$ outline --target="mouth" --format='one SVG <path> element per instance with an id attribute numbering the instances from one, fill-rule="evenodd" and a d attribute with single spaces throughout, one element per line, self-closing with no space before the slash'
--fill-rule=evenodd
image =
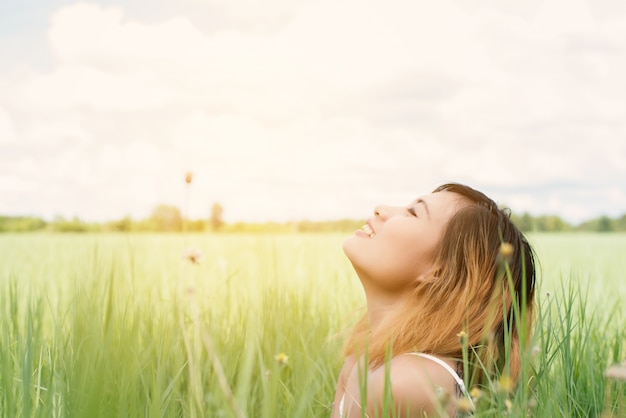
<path id="1" fill-rule="evenodd" d="M 375 236 L 375 232 L 374 231 L 369 224 L 364 224 L 360 229 L 360 231 L 363 231 L 369 238 L 373 238 Z"/>

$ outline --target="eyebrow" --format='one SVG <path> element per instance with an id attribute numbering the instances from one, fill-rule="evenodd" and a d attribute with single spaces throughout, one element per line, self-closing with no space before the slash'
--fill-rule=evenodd
<path id="1" fill-rule="evenodd" d="M 426 202 L 421 198 L 418 198 L 416 201 L 416 205 L 421 203 L 423 204 L 427 214 L 427 215 L 430 220 L 430 215 L 428 206 Z"/>

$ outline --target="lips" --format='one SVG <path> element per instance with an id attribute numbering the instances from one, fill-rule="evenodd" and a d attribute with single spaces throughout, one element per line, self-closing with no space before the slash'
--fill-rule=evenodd
<path id="1" fill-rule="evenodd" d="M 359 229 L 369 236 L 369 238 L 373 238 L 375 235 L 375 233 L 368 221 L 368 223 L 364 225 Z"/>

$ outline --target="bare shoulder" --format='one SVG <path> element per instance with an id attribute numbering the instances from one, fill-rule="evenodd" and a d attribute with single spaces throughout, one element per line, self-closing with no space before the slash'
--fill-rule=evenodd
<path id="1" fill-rule="evenodd" d="M 342 370 L 343 371 L 344 369 L 348 371 L 354 366 L 356 362 L 356 358 L 354 355 L 350 355 L 345 358 Z"/>
<path id="2" fill-rule="evenodd" d="M 370 376 L 369 391 L 372 400 L 381 399 L 387 390 L 391 389 L 394 406 L 402 417 L 422 416 L 426 414 L 430 416 L 445 416 L 445 412 L 440 404 L 440 391 L 444 390 L 448 393 L 454 394 L 454 379 L 443 366 L 431 360 L 413 355 L 407 354 L 394 357 L 386 370 L 384 365 L 372 372 Z M 369 407 L 380 408 L 370 403 Z"/>
<path id="3" fill-rule="evenodd" d="M 352 355 L 345 358 L 344 362 L 339 374 L 339 379 L 340 383 L 345 384 L 356 363 L 356 358 Z"/>
<path id="4" fill-rule="evenodd" d="M 353 356 L 348 356 L 344 361 L 344 363 L 339 373 L 335 394 L 332 407 L 331 417 L 339 417 L 340 413 L 339 406 L 342 402 L 342 399 L 344 396 L 346 388 L 346 384 L 349 378 L 349 376 L 356 362 L 356 358 Z"/>

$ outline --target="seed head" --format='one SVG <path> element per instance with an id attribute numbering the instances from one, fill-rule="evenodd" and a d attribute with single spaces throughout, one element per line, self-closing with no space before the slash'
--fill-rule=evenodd
<path id="1" fill-rule="evenodd" d="M 450 394 L 446 389 L 441 387 L 437 387 L 436 392 L 436 394 L 437 400 L 442 407 L 444 407 L 448 405 L 451 399 L 451 395 Z"/>
<path id="2" fill-rule="evenodd" d="M 533 346 L 531 350 L 531 357 L 535 358 L 536 357 L 541 353 L 541 350 L 539 346 Z"/>
<path id="3" fill-rule="evenodd" d="M 469 393 L 471 397 L 474 401 L 476 401 L 481 398 L 482 398 L 484 394 L 482 390 L 477 387 L 473 387 L 470 391 Z"/>
<path id="4" fill-rule="evenodd" d="M 474 408 L 474 406 L 469 398 L 465 397 L 461 397 L 456 399 L 455 404 L 456 409 L 458 413 L 465 414 L 469 414 L 473 412 Z"/>
<path id="5" fill-rule="evenodd" d="M 508 412 L 510 413 L 512 411 L 513 405 L 511 400 L 510 399 L 506 399 L 504 402 Z"/>
<path id="6" fill-rule="evenodd" d="M 185 175 L 185 181 L 188 185 L 189 184 L 192 182 L 193 177 L 193 173 L 191 172 L 187 172 Z"/>
<path id="7" fill-rule="evenodd" d="M 195 248 L 189 248 L 183 253 L 183 258 L 187 259 L 189 261 L 193 264 L 199 264 L 201 259 L 203 258 L 203 254 L 202 253 L 199 249 Z"/>
<path id="8" fill-rule="evenodd" d="M 613 365 L 608 368 L 605 372 L 605 377 L 612 380 L 626 382 L 626 360 L 620 364 Z"/>
<path id="9" fill-rule="evenodd" d="M 461 331 L 455 335 L 459 338 L 459 343 L 463 345 L 468 342 L 467 341 L 468 337 L 466 332 L 465 331 Z"/>
<path id="10" fill-rule="evenodd" d="M 514 252 L 514 248 L 512 244 L 506 242 L 502 242 L 500 246 L 498 254 L 498 259 L 500 263 L 509 263 Z"/>
<path id="11" fill-rule="evenodd" d="M 278 364 L 282 366 L 287 364 L 289 359 L 287 355 L 283 352 L 281 352 L 274 356 L 274 358 L 278 363 Z"/>
<path id="12" fill-rule="evenodd" d="M 497 384 L 497 388 L 498 392 L 503 393 L 509 393 L 513 391 L 515 385 L 514 384 L 513 380 L 507 375 L 502 375 L 498 381 Z"/>
<path id="13" fill-rule="evenodd" d="M 514 248 L 512 244 L 505 242 L 503 242 L 500 246 L 499 252 L 502 257 L 509 257 L 513 254 L 514 250 Z"/>

